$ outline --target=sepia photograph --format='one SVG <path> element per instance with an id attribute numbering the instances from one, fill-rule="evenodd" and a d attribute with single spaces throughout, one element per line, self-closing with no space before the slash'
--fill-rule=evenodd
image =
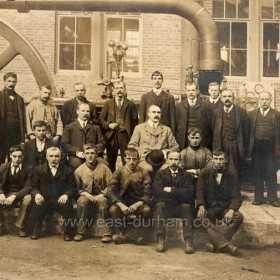
<path id="1" fill-rule="evenodd" d="M 184 280 L 188 279 L 207 280 L 279 280 L 280 273 L 280 0 L 0 0 L 0 280 L 93 280 Z"/>

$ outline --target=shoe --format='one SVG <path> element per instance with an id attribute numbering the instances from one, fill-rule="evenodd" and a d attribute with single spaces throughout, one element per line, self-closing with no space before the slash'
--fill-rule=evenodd
<path id="1" fill-rule="evenodd" d="M 28 236 L 28 234 L 26 230 L 24 229 L 19 229 L 18 232 L 18 236 L 22 238 L 24 238 Z"/>
<path id="2" fill-rule="evenodd" d="M 114 240 L 112 240 L 112 236 L 104 236 L 101 241 L 103 243 L 110 243 Z"/>
<path id="3" fill-rule="evenodd" d="M 215 250 L 215 248 L 213 244 L 209 242 L 208 241 L 205 245 L 205 246 L 209 252 L 214 252 Z"/>
<path id="4" fill-rule="evenodd" d="M 270 201 L 269 204 L 274 207 L 280 207 L 280 206 L 279 202 L 275 200 L 276 201 Z"/>
<path id="5" fill-rule="evenodd" d="M 31 238 L 32 240 L 36 240 L 40 239 L 41 235 L 41 233 L 32 233 Z"/>
<path id="6" fill-rule="evenodd" d="M 185 245 L 185 253 L 188 254 L 193 254 L 195 251 L 193 245 L 193 241 L 191 240 L 186 240 Z"/>
<path id="7" fill-rule="evenodd" d="M 71 241 L 72 241 L 72 239 L 70 235 L 65 233 L 64 236 L 64 241 L 68 242 Z"/>
<path id="8" fill-rule="evenodd" d="M 144 243 L 144 238 L 142 237 L 138 237 L 136 243 L 138 245 L 143 245 Z"/>
<path id="9" fill-rule="evenodd" d="M 76 235 L 75 233 L 74 240 L 75 241 L 79 242 L 83 240 L 84 240 L 84 235 L 79 233 L 77 233 Z"/>
<path id="10" fill-rule="evenodd" d="M 161 253 L 165 251 L 164 240 L 164 238 L 162 237 L 158 237 L 158 243 L 156 249 L 156 251 Z"/>
<path id="11" fill-rule="evenodd" d="M 128 243 L 128 240 L 126 236 L 124 236 L 117 234 L 118 235 L 113 235 L 112 239 L 113 239 L 114 244 L 116 244 L 116 245 Z"/>
<path id="12" fill-rule="evenodd" d="M 256 206 L 261 205 L 265 202 L 259 200 L 255 200 L 251 203 L 254 205 L 258 205 Z"/>
<path id="13" fill-rule="evenodd" d="M 233 256 L 237 256 L 238 252 L 238 247 L 235 246 L 231 244 L 228 244 L 225 248 L 225 250 Z"/>

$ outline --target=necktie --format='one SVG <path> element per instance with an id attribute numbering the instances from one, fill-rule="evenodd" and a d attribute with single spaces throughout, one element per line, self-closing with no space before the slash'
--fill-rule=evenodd
<path id="1" fill-rule="evenodd" d="M 229 108 L 225 108 L 225 111 L 228 115 L 229 111 Z"/>
<path id="2" fill-rule="evenodd" d="M 123 100 L 120 99 L 118 99 L 118 104 L 117 105 L 120 110 L 122 105 L 121 102 Z"/>
<path id="3" fill-rule="evenodd" d="M 14 166 L 13 169 L 14 167 L 13 171 L 14 169 L 13 174 L 14 175 L 16 175 L 17 174 L 19 170 L 19 166 Z"/>
<path id="4" fill-rule="evenodd" d="M 86 129 L 86 122 L 83 122 L 83 128 Z"/>

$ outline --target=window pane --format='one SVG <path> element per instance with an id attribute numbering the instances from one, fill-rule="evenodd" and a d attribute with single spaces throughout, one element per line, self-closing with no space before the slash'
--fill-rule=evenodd
<path id="1" fill-rule="evenodd" d="M 91 70 L 91 49 L 90 45 L 77 45 L 76 48 L 76 69 L 79 70 Z"/>
<path id="2" fill-rule="evenodd" d="M 60 20 L 60 42 L 70 42 L 74 43 L 75 37 L 75 18 L 73 17 L 61 17 Z"/>
<path id="3" fill-rule="evenodd" d="M 129 49 L 127 50 L 125 55 L 123 59 L 123 71 L 126 72 L 138 72 L 139 70 L 139 48 L 137 47 L 129 47 Z"/>
<path id="4" fill-rule="evenodd" d="M 273 17 L 273 0 L 261 0 L 262 10 L 262 18 L 265 19 L 272 19 Z"/>
<path id="5" fill-rule="evenodd" d="M 122 40 L 121 35 L 122 25 L 122 21 L 121 19 L 113 18 L 109 18 L 107 21 L 107 41 L 114 40 L 116 43 L 121 41 Z"/>
<path id="6" fill-rule="evenodd" d="M 82 18 L 77 18 L 76 25 L 77 23 L 77 27 L 76 30 L 77 32 L 76 37 L 77 35 L 76 42 L 79 43 L 91 43 L 91 20 L 90 18 L 80 17 Z"/>
<path id="7" fill-rule="evenodd" d="M 221 48 L 225 46 L 227 48 L 229 48 L 230 34 L 230 24 L 228 23 L 220 22 L 215 23 L 217 24 L 218 29 L 219 33 L 219 37 L 220 45 Z"/>
<path id="8" fill-rule="evenodd" d="M 224 0 L 214 0 L 213 3 L 213 17 L 216 18 L 224 18 Z"/>
<path id="9" fill-rule="evenodd" d="M 236 15 L 236 0 L 226 0 L 226 18 L 234 18 L 238 17 Z"/>
<path id="10" fill-rule="evenodd" d="M 237 50 L 232 50 L 231 53 L 231 76 L 246 76 L 247 72 L 247 51 Z"/>
<path id="11" fill-rule="evenodd" d="M 277 23 L 264 23 L 263 28 L 263 48 L 266 49 L 278 49 L 277 45 L 279 42 L 279 24 Z"/>
<path id="12" fill-rule="evenodd" d="M 229 63 L 224 61 L 223 62 L 223 66 L 224 70 L 223 73 L 225 76 L 229 76 Z"/>
<path id="13" fill-rule="evenodd" d="M 248 18 L 249 16 L 249 0 L 238 0 L 238 18 Z"/>
<path id="14" fill-rule="evenodd" d="M 247 24 L 245 23 L 232 23 L 232 41 L 231 39 L 232 44 L 232 48 L 247 48 Z"/>
<path id="15" fill-rule="evenodd" d="M 74 70 L 74 45 L 72 44 L 60 44 L 59 59 L 59 67 L 60 69 L 69 70 Z"/>
<path id="16" fill-rule="evenodd" d="M 277 52 L 275 51 L 264 51 L 263 60 L 263 76 L 266 77 L 278 77 L 279 62 L 279 58 L 277 56 Z"/>

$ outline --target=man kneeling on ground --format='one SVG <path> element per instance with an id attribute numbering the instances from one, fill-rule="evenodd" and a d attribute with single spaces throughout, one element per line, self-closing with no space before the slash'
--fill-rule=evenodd
<path id="1" fill-rule="evenodd" d="M 113 222 L 115 234 L 113 240 L 115 244 L 125 243 L 129 241 L 134 241 L 139 244 L 143 243 L 145 232 L 145 226 L 148 227 L 148 221 L 150 213 L 150 206 L 147 204 L 150 202 L 151 194 L 151 181 L 147 171 L 144 170 L 138 166 L 139 159 L 139 155 L 138 151 L 132 148 L 128 148 L 125 152 L 125 157 L 126 165 L 114 172 L 108 190 L 108 196 L 112 205 L 109 210 L 109 212 Z M 132 224 L 125 229 L 125 220 L 130 220 Z M 134 223 L 133 222 L 137 217 L 141 223 Z M 120 234 L 116 234 L 118 226 Z"/>
<path id="2" fill-rule="evenodd" d="M 96 147 L 92 144 L 85 144 L 83 147 L 83 152 L 86 162 L 81 165 L 75 170 L 74 174 L 78 189 L 79 198 L 78 199 L 78 217 L 79 225 L 78 223 L 77 233 L 74 238 L 75 241 L 82 241 L 84 237 L 86 226 L 90 226 L 91 222 L 86 221 L 92 221 L 93 214 L 99 212 L 102 220 L 102 227 L 104 228 L 102 242 L 104 243 L 108 243 L 112 241 L 112 235 L 110 229 L 106 226 L 106 222 L 108 213 L 108 201 L 106 197 L 107 187 L 112 176 L 111 170 L 104 164 L 96 160 L 98 156 Z M 91 219 L 87 218 L 91 217 Z"/>
<path id="3" fill-rule="evenodd" d="M 169 152 L 167 155 L 167 161 L 168 167 L 158 171 L 154 180 L 153 191 L 155 202 L 155 208 L 154 212 L 156 236 L 158 243 L 156 250 L 159 252 L 165 252 L 165 246 L 164 242 L 165 236 L 165 225 L 167 224 L 168 218 L 182 218 L 183 232 L 185 243 L 185 251 L 188 255 L 194 253 L 193 240 L 193 220 L 194 198 L 194 189 L 192 176 L 183 169 L 178 166 L 181 159 L 179 152 Z"/>

